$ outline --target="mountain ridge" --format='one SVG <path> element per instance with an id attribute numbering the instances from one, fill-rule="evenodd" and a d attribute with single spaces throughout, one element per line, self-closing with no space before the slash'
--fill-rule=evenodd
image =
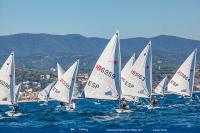
<path id="1" fill-rule="evenodd" d="M 0 55 L 7 55 L 11 51 L 15 51 L 17 56 L 23 56 L 38 55 L 58 53 L 67 52 L 72 52 L 76 53 L 85 54 L 98 55 L 103 49 L 109 40 L 104 38 L 94 37 L 86 37 L 82 35 L 78 34 L 56 35 L 49 34 L 43 33 L 38 34 L 28 33 L 19 33 L 21 34 L 6 35 L 0 36 L 0 51 L 1 49 Z M 131 55 L 134 52 L 140 52 L 143 47 L 151 40 L 152 44 L 153 50 L 157 51 L 161 51 L 177 53 L 186 53 L 197 47 L 200 48 L 200 41 L 196 40 L 188 39 L 180 37 L 165 35 L 161 35 L 150 38 L 140 37 L 133 38 L 121 39 L 121 44 L 122 54 L 125 53 L 125 56 Z"/>
<path id="2" fill-rule="evenodd" d="M 40 69 L 44 70 L 55 66 L 56 62 L 59 62 L 65 66 L 69 64 L 75 60 L 79 58 L 81 59 L 80 64 L 82 64 L 82 68 L 91 68 L 95 63 L 98 58 L 105 47 L 109 40 L 109 39 L 94 37 L 86 37 L 79 34 L 55 35 L 40 33 L 42 34 L 23 33 L 11 35 L 4 36 L 0 36 L 0 58 L 1 64 L 7 57 L 11 51 L 15 51 L 16 63 L 21 66 L 32 69 Z M 161 60 L 165 63 L 172 65 L 178 65 L 196 48 L 200 49 L 200 41 L 173 36 L 165 35 L 160 35 L 152 38 L 138 37 L 134 38 L 120 39 L 122 58 L 122 64 L 124 64 L 133 53 L 136 53 L 136 57 L 140 53 L 145 46 L 150 40 L 152 41 L 153 59 L 153 63 L 155 64 L 157 60 Z M 198 51 L 198 58 L 200 54 Z M 200 63 L 198 60 L 197 58 L 197 63 Z"/>

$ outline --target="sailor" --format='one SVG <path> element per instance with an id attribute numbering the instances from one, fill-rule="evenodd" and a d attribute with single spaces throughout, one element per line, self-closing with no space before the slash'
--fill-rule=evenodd
<path id="1" fill-rule="evenodd" d="M 194 94 L 193 98 L 194 96 L 194 100 L 199 100 L 199 96 L 196 94 Z"/>
<path id="2" fill-rule="evenodd" d="M 66 105 L 66 103 L 64 102 L 60 102 L 61 107 L 67 106 Z"/>
<path id="3" fill-rule="evenodd" d="M 19 106 L 17 105 L 15 105 L 13 109 L 13 113 L 16 113 L 14 114 L 19 113 Z"/>
<path id="4" fill-rule="evenodd" d="M 75 107 L 74 108 L 74 103 L 72 102 L 73 103 L 69 103 L 69 107 L 70 109 L 74 109 Z"/>
<path id="5" fill-rule="evenodd" d="M 154 97 L 153 95 L 151 102 L 151 106 L 155 107 L 156 106 L 158 102 L 155 95 Z"/>
<path id="6" fill-rule="evenodd" d="M 128 109 L 129 107 L 128 108 L 128 103 L 124 97 L 123 97 L 120 104 L 120 108 L 123 109 Z"/>

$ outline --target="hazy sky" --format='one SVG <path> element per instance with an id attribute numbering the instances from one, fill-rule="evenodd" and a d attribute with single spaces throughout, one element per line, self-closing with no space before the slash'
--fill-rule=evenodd
<path id="1" fill-rule="evenodd" d="M 115 31 L 119 29 L 121 38 L 136 37 L 151 37 L 163 34 L 179 36 L 194 39 L 200 40 L 200 0 L 0 0 L 0 35 L 4 35 L 18 33 L 39 33 L 62 34 L 81 34 L 87 36 L 92 36 L 110 38 Z"/>

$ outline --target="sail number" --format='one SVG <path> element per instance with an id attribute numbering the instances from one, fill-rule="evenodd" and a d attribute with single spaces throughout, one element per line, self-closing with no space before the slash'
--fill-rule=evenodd
<path id="1" fill-rule="evenodd" d="M 129 82 L 124 78 L 122 76 L 122 82 L 124 82 L 124 86 L 125 85 L 130 88 L 133 88 L 135 86 L 133 84 Z"/>
<path id="2" fill-rule="evenodd" d="M 62 79 L 59 80 L 65 87 L 70 88 L 70 86 L 67 82 Z"/>
<path id="3" fill-rule="evenodd" d="M 185 79 L 185 80 L 189 81 L 189 79 L 184 73 L 179 70 L 177 73 L 179 75 Z"/>
<path id="4" fill-rule="evenodd" d="M 96 89 L 97 88 L 99 88 L 99 84 L 92 82 L 94 81 L 89 81 L 88 83 L 88 87 L 89 86 Z"/>
<path id="5" fill-rule="evenodd" d="M 115 78 L 115 74 L 114 74 L 110 71 L 99 65 L 98 66 L 97 64 L 96 69 L 109 77 L 111 77 L 113 80 Z"/>
<path id="6" fill-rule="evenodd" d="M 1 80 L 0 79 L 0 84 L 4 86 L 9 89 L 10 88 L 9 83 L 8 85 L 5 81 Z"/>
<path id="7" fill-rule="evenodd" d="M 131 73 L 138 78 L 143 81 L 145 80 L 145 77 L 134 70 L 132 70 Z"/>
<path id="8" fill-rule="evenodd" d="M 176 87 L 177 85 L 178 87 L 178 83 L 174 82 L 176 81 L 171 80 L 170 83 Z"/>
<path id="9" fill-rule="evenodd" d="M 57 88 L 53 87 L 52 90 L 53 91 L 56 93 L 60 93 L 60 92 Z"/>

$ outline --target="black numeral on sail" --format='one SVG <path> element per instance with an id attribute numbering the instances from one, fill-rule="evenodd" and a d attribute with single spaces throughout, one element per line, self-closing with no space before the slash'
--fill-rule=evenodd
<path id="1" fill-rule="evenodd" d="M 174 82 L 176 81 L 171 80 L 170 83 L 175 86 L 178 86 L 178 83 Z"/>
<path id="2" fill-rule="evenodd" d="M 0 84 L 4 86 L 9 89 L 10 88 L 9 83 L 8 85 L 5 81 L 1 80 L 0 79 Z"/>
<path id="3" fill-rule="evenodd" d="M 97 65 L 96 68 L 97 70 L 106 75 L 109 77 L 111 77 L 113 80 L 115 78 L 115 74 L 114 74 L 110 71 L 99 65 Z"/>
<path id="4" fill-rule="evenodd" d="M 179 75 L 185 79 L 185 80 L 189 81 L 189 79 L 184 73 L 179 70 L 177 73 Z"/>
<path id="5" fill-rule="evenodd" d="M 145 80 L 145 77 L 134 70 L 132 70 L 131 73 L 139 79 L 143 81 Z"/>
<path id="6" fill-rule="evenodd" d="M 130 88 L 133 88 L 134 86 L 134 85 L 127 81 L 122 77 L 122 82 L 124 82 L 124 86 L 125 85 Z"/>
<path id="7" fill-rule="evenodd" d="M 88 83 L 88 87 L 89 86 L 96 89 L 97 88 L 99 88 L 99 84 L 92 82 L 94 81 L 89 81 Z"/>

